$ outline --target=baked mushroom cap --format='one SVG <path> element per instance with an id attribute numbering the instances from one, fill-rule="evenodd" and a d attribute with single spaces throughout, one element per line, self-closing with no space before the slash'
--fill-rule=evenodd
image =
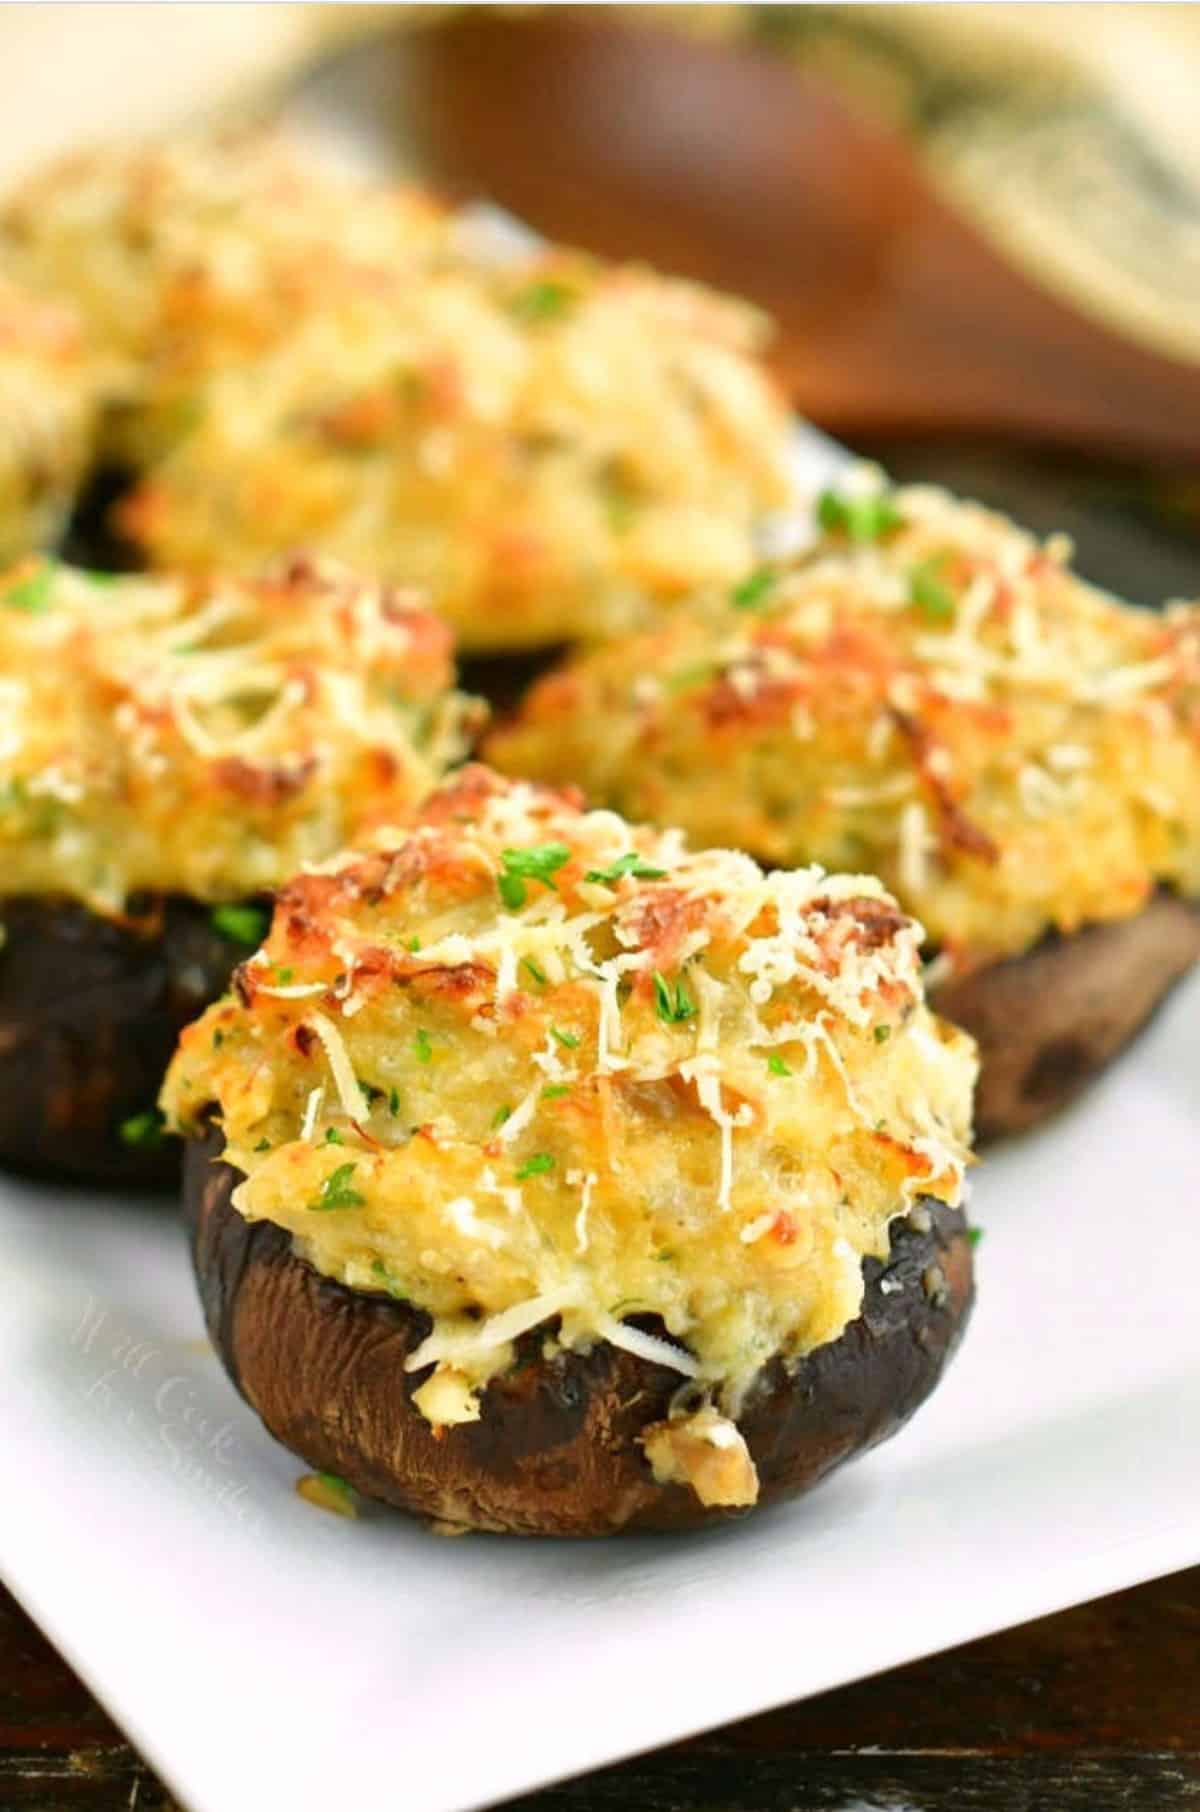
<path id="1" fill-rule="evenodd" d="M 980 1051 L 981 1066 L 975 1101 L 975 1127 L 980 1141 L 1027 1130 L 1070 1103 L 1143 1026 L 1171 989 L 1200 959 L 1200 905 L 1161 890 L 1134 916 L 1089 926 L 1065 937 L 1053 932 L 1025 954 L 948 979 L 931 992 L 938 1010 L 973 1034 Z"/>
<path id="2" fill-rule="evenodd" d="M 181 1029 L 225 988 L 240 951 L 207 907 L 178 897 L 143 902 L 123 920 L 102 916 L 71 900 L 27 897 L 0 901 L 0 1162 L 34 1173 L 145 1187 L 168 1186 L 179 1176 L 179 1146 L 164 1138 L 155 1098 Z M 235 924 L 264 916 L 254 907 L 238 906 Z"/>
<path id="3" fill-rule="evenodd" d="M 0 275 L 0 568 L 57 541 L 91 460 L 98 422 L 97 371 L 85 342 L 82 324 L 69 305 L 57 300 L 45 300 Z"/>
<path id="4" fill-rule="evenodd" d="M 294 561 L 262 580 L 201 583 L 92 575 L 37 556 L 0 575 L 0 1158 L 91 1177 L 170 1175 L 170 1160 L 159 1149 L 155 1098 L 178 1032 L 226 986 L 235 962 L 259 941 L 266 916 L 257 901 L 302 860 L 322 859 L 374 822 L 404 816 L 458 754 L 475 708 L 454 691 L 447 629 L 398 594 L 330 569 Z"/>
<path id="5" fill-rule="evenodd" d="M 221 1137 L 215 1133 L 188 1146 L 184 1188 L 192 1229 L 193 1258 L 210 1336 L 234 1383 L 274 1436 L 320 1471 L 336 1474 L 366 1495 L 444 1524 L 519 1534 L 594 1537 L 624 1530 L 693 1528 L 739 1515 L 742 1507 L 719 1500 L 743 1483 L 744 1450 L 716 1444 L 728 1424 L 680 1406 L 680 1378 L 672 1368 L 602 1341 L 586 1351 L 546 1350 L 546 1329 L 519 1337 L 510 1368 L 486 1384 L 476 1421 L 436 1431 L 413 1401 L 422 1377 L 404 1365 L 430 1334 L 430 1316 L 409 1304 L 334 1283 L 299 1256 L 286 1231 L 269 1221 L 249 1223 L 231 1202 L 241 1174 L 220 1160 Z M 920 1198 L 892 1227 L 887 1257 L 865 1260 L 862 1308 L 840 1336 L 799 1359 L 771 1361 L 747 1394 L 737 1425 L 764 1504 L 802 1494 L 847 1460 L 894 1435 L 934 1389 L 963 1332 L 973 1297 L 971 1250 L 962 1210 Z"/>
<path id="6" fill-rule="evenodd" d="M 806 1356 L 839 1340 L 863 1308 L 864 1260 L 888 1258 L 892 1226 L 926 1195 L 953 1205 L 961 1189 L 975 1060 L 968 1040 L 935 1020 L 922 1002 L 916 932 L 874 880 L 809 872 L 766 876 L 744 855 L 687 851 L 678 838 L 580 809 L 572 799 L 471 769 L 437 792 L 407 829 L 283 888 L 268 940 L 236 973 L 234 994 L 185 1031 L 162 1098 L 171 1125 L 201 1139 L 218 1126 L 228 1164 L 211 1205 L 281 1231 L 271 1253 L 295 1252 L 296 1275 L 339 1285 L 330 1302 L 393 1298 L 421 1336 L 393 1354 L 396 1393 L 448 1444 L 488 1417 L 520 1352 L 574 1362 L 608 1347 L 673 1377 L 673 1414 L 640 1420 L 643 1473 L 686 1483 L 705 1507 L 750 1504 L 761 1488 L 740 1420 L 773 1366 L 791 1376 Z M 627 1512 L 610 1501 L 583 1508 L 579 1528 L 622 1523 Z M 532 1529 L 556 1520 L 534 1505 L 488 1516 Z M 393 1497 L 420 1502 L 400 1460 Z M 356 1425 L 354 1373 L 345 1372 L 347 1428 Z M 298 1424 L 263 1410 L 271 1425 L 294 1441 Z M 323 1319 L 310 1327 L 311 1365 L 325 1336 Z"/>
<path id="7" fill-rule="evenodd" d="M 1108 1012 L 1103 1036 L 1080 1028 L 1077 1080 L 1133 1029 L 1180 971 L 1188 914 L 1152 905 L 1159 890 L 1200 898 L 1200 611 L 1180 603 L 1160 616 L 1126 607 L 1071 575 L 1062 542 L 1040 545 L 1004 519 L 930 489 L 910 488 L 826 496 L 816 546 L 790 562 L 757 570 L 724 594 L 701 597 L 653 635 L 585 653 L 534 688 L 513 721 L 497 729 L 484 746 L 496 766 L 552 782 L 570 773 L 597 803 L 684 828 L 692 838 L 744 847 L 764 861 L 862 867 L 878 873 L 925 929 L 938 962 L 929 985 L 982 1041 L 985 1063 L 1052 1070 L 1065 1035 L 1062 1012 L 1103 981 L 1090 961 L 1106 948 L 1138 951 L 1136 984 Z M 1064 1098 L 1060 1087 L 1033 1088 L 1020 1110 L 1002 1085 L 986 1122 L 1012 1129 Z M 1085 926 L 1129 926 L 1124 936 L 1073 942 Z M 1028 972 L 994 970 L 1037 949 Z M 1027 1011 L 1004 1025 L 1018 987 Z M 996 1038 L 1014 1040 L 1006 1061 Z"/>

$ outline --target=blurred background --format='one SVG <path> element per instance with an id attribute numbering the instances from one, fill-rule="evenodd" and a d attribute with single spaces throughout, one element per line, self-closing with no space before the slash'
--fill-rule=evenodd
<path id="1" fill-rule="evenodd" d="M 902 477 L 929 477 L 1006 506 L 1037 529 L 1066 528 L 1088 575 L 1142 600 L 1200 590 L 1200 9 L 1188 5 L 642 6 L 135 6 L 12 5 L 0 10 L 0 63 L 7 76 L 0 181 L 70 142 L 179 124 L 214 112 L 276 109 L 375 162 L 410 168 L 453 196 L 495 199 L 539 230 L 603 253 L 638 257 L 749 295 L 779 323 L 773 363 L 798 411 Z"/>

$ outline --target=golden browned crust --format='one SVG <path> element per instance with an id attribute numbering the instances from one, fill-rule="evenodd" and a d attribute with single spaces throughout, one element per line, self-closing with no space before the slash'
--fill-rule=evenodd
<path id="1" fill-rule="evenodd" d="M 323 1277 L 294 1253 L 288 1234 L 270 1222 L 247 1223 L 229 1202 L 239 1174 L 219 1160 L 221 1137 L 215 1132 L 188 1147 L 184 1190 L 193 1225 L 193 1254 L 209 1332 L 234 1382 L 274 1436 L 319 1469 L 336 1473 L 359 1490 L 409 1512 L 476 1529 L 582 1537 L 633 1529 L 676 1529 L 725 1520 L 736 1512 L 704 1505 L 683 1485 L 656 1482 L 639 1441 L 666 1416 L 680 1383 L 678 1373 L 600 1341 L 589 1352 L 544 1354 L 542 1331 L 521 1338 L 513 1367 L 486 1386 L 479 1420 L 435 1432 L 412 1401 L 426 1373 L 405 1373 L 404 1361 L 429 1332 L 430 1318 L 407 1303 L 352 1291 Z M 738 1423 L 759 1473 L 761 1503 L 797 1496 L 844 1461 L 893 1434 L 930 1394 L 958 1342 L 974 1296 L 970 1247 L 962 1212 L 924 1199 L 893 1230 L 889 1259 L 865 1262 L 866 1291 L 861 1314 L 841 1336 L 791 1368 L 773 1360 L 749 1395 Z"/>
<path id="2" fill-rule="evenodd" d="M 1026 954 L 948 981 L 931 994 L 936 1009 L 971 1032 L 979 1043 L 982 1065 L 975 1101 L 976 1132 L 982 1140 L 1027 1130 L 1071 1102 L 1137 1032 L 1175 984 L 1200 958 L 1200 908 L 1162 890 L 1134 917 L 1046 939 Z"/>

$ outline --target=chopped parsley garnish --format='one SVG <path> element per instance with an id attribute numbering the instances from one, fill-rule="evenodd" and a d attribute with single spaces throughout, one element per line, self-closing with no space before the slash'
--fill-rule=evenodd
<path id="1" fill-rule="evenodd" d="M 704 685 L 715 677 L 718 671 L 717 666 L 711 662 L 691 663 L 680 669 L 664 681 L 665 688 L 672 696 L 688 690 L 695 686 Z"/>
<path id="2" fill-rule="evenodd" d="M 258 948 L 266 934 L 269 924 L 269 914 L 266 908 L 246 903 L 230 903 L 215 907 L 210 914 L 210 924 L 218 934 L 230 941 L 244 946 Z"/>
<path id="3" fill-rule="evenodd" d="M 656 1009 L 659 1017 L 666 1023 L 682 1023 L 694 1017 L 697 1009 L 687 992 L 682 978 L 672 988 L 671 983 L 656 970 L 653 975 Z"/>
<path id="4" fill-rule="evenodd" d="M 545 1174 L 554 1168 L 555 1159 L 552 1154 L 545 1152 L 533 1153 L 518 1169 L 515 1174 L 518 1181 L 534 1176 Z"/>
<path id="5" fill-rule="evenodd" d="M 427 1064 L 431 1061 L 433 1053 L 432 1043 L 428 1033 L 423 1027 L 416 1032 L 414 1039 L 414 1048 L 417 1061 L 422 1064 Z"/>
<path id="6" fill-rule="evenodd" d="M 350 1181 L 356 1168 L 356 1163 L 352 1161 L 338 1166 L 322 1183 L 317 1199 L 308 1204 L 310 1211 L 319 1212 L 340 1210 L 365 1205 L 365 1197 L 352 1187 Z"/>
<path id="7" fill-rule="evenodd" d="M 259 1153 L 267 1151 L 271 1149 L 271 1143 L 264 1135 L 253 1148 L 255 1153 Z"/>
<path id="8" fill-rule="evenodd" d="M 120 575 L 114 572 L 94 569 L 80 569 L 83 576 L 94 586 L 102 589 L 114 586 L 118 581 Z"/>
<path id="9" fill-rule="evenodd" d="M 772 1052 L 767 1056 L 767 1066 L 770 1073 L 777 1076 L 789 1076 L 793 1073 L 790 1067 L 778 1053 Z"/>
<path id="10" fill-rule="evenodd" d="M 341 1476 L 326 1472 L 318 1472 L 315 1476 L 322 1486 L 334 1497 L 342 1501 L 353 1514 L 354 1502 L 354 1490 Z"/>
<path id="11" fill-rule="evenodd" d="M 522 960 L 522 966 L 527 970 L 534 981 L 541 985 L 545 985 L 547 981 L 546 973 L 532 958 L 527 957 Z"/>
<path id="12" fill-rule="evenodd" d="M 972 1226 L 967 1229 L 968 1238 L 971 1246 L 973 1249 L 979 1245 L 984 1236 L 984 1228 L 977 1226 Z"/>
<path id="13" fill-rule="evenodd" d="M 520 320 L 533 323 L 539 323 L 559 318 L 566 313 L 578 298 L 578 292 L 569 285 L 553 279 L 542 279 L 529 284 L 511 297 L 509 304 L 511 312 Z"/>
<path id="14" fill-rule="evenodd" d="M 323 1142 L 327 1144 L 340 1145 L 344 1144 L 344 1140 L 340 1132 L 334 1127 L 330 1127 L 326 1129 Z"/>
<path id="15" fill-rule="evenodd" d="M 49 608 L 50 598 L 57 563 L 48 559 L 30 576 L 7 588 L 0 596 L 0 600 L 6 607 L 30 614 L 42 614 Z"/>
<path id="16" fill-rule="evenodd" d="M 843 533 L 852 541 L 863 544 L 877 541 L 900 526 L 902 519 L 886 491 L 854 497 L 826 489 L 820 496 L 817 506 L 817 516 L 820 527 L 828 533 Z"/>
<path id="17" fill-rule="evenodd" d="M 561 1084 L 553 1084 L 542 1088 L 540 1099 L 544 1101 L 558 1099 L 568 1096 L 571 1091 L 569 1085 Z"/>
<path id="18" fill-rule="evenodd" d="M 614 884 L 626 875 L 639 879 L 663 879 L 667 871 L 649 865 L 637 851 L 629 851 L 603 869 L 594 869 L 587 872 L 585 878 L 587 882 L 608 885 Z"/>
<path id="19" fill-rule="evenodd" d="M 213 1033 L 212 1038 L 212 1049 L 218 1049 L 223 1045 L 225 1036 L 224 1031 L 218 1027 Z"/>
<path id="20" fill-rule="evenodd" d="M 638 497 L 629 490 L 623 488 L 618 480 L 610 480 L 603 488 L 604 505 L 609 525 L 614 535 L 623 535 L 631 526 L 638 510 Z"/>
<path id="21" fill-rule="evenodd" d="M 412 953 L 416 953 L 420 951 L 421 947 L 421 941 L 419 937 L 414 935 L 407 942 L 406 948 Z"/>
<path id="22" fill-rule="evenodd" d="M 399 1114 L 400 1106 L 399 1090 L 393 1085 L 388 1094 L 388 1106 L 390 1114 L 394 1117 Z"/>
<path id="23" fill-rule="evenodd" d="M 510 1118 L 513 1109 L 507 1105 L 502 1105 L 496 1109 L 491 1123 L 493 1127 L 499 1128 Z"/>
<path id="24" fill-rule="evenodd" d="M 119 1135 L 122 1143 L 131 1148 L 144 1149 L 154 1149 L 162 1144 L 165 1134 L 165 1118 L 157 1108 L 150 1108 L 127 1118 L 120 1124 Z"/>
<path id="25" fill-rule="evenodd" d="M 294 978 L 294 969 L 290 967 L 283 967 L 276 970 L 276 976 L 277 982 L 281 985 L 288 985 Z"/>
<path id="26" fill-rule="evenodd" d="M 756 610 L 764 603 L 777 582 L 778 574 L 770 567 L 761 567 L 753 572 L 731 589 L 730 598 L 733 607 L 739 610 Z"/>
<path id="27" fill-rule="evenodd" d="M 909 598 L 912 605 L 919 610 L 926 619 L 932 622 L 948 622 L 954 619 L 957 606 L 955 596 L 938 575 L 944 564 L 945 555 L 935 555 L 913 568 L 909 575 Z"/>
<path id="28" fill-rule="evenodd" d="M 391 1273 L 380 1259 L 376 1258 L 372 1263 L 371 1269 L 373 1274 L 380 1279 L 390 1295 L 406 1299 L 408 1294 L 401 1280 Z"/>
<path id="29" fill-rule="evenodd" d="M 580 1043 L 580 1035 L 567 1031 L 555 1025 L 551 1025 L 550 1032 L 554 1039 L 565 1048 L 572 1050 L 577 1049 Z"/>
<path id="30" fill-rule="evenodd" d="M 498 878 L 498 889 L 503 903 L 511 910 L 519 909 L 525 903 L 527 896 L 526 880 L 535 880 L 551 889 L 555 889 L 554 875 L 570 860 L 570 850 L 565 844 L 550 843 L 525 849 L 506 849 L 502 851 L 502 872 Z"/>
<path id="31" fill-rule="evenodd" d="M 891 1027 L 886 1024 L 879 1024 L 874 1027 L 873 1032 L 874 1039 L 877 1044 L 881 1044 L 887 1041 L 891 1034 Z"/>

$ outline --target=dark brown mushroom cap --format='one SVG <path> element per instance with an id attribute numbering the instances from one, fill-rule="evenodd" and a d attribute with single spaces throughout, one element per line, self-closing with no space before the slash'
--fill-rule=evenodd
<path id="1" fill-rule="evenodd" d="M 682 1381 L 675 1371 L 599 1341 L 590 1352 L 544 1355 L 545 1329 L 521 1337 L 513 1367 L 485 1387 L 479 1420 L 435 1432 L 414 1405 L 413 1394 L 429 1373 L 405 1373 L 404 1361 L 430 1331 L 429 1315 L 406 1303 L 349 1289 L 321 1275 L 294 1252 L 290 1235 L 270 1222 L 247 1223 L 230 1202 L 240 1174 L 219 1159 L 223 1141 L 215 1131 L 188 1147 L 184 1192 L 192 1223 L 194 1260 L 209 1332 L 233 1381 L 273 1435 L 315 1468 L 338 1474 L 363 1493 L 417 1514 L 475 1528 L 526 1534 L 599 1535 L 626 1529 L 678 1529 L 724 1520 L 738 1512 L 703 1506 L 688 1487 L 656 1483 L 638 1439 L 664 1417 Z M 891 1436 L 933 1390 L 963 1330 L 973 1298 L 971 1251 L 963 1213 L 927 1198 L 894 1226 L 887 1263 L 866 1261 L 863 1311 L 839 1338 L 791 1367 L 772 1361 L 751 1392 L 738 1424 L 759 1471 L 761 1503 L 798 1495 L 847 1459 Z"/>
<path id="2" fill-rule="evenodd" d="M 933 1008 L 971 1032 L 979 1043 L 982 1066 L 975 1101 L 975 1122 L 979 1139 L 1025 1131 L 1071 1102 L 1134 1036 L 1174 986 L 1200 958 L 1200 907 L 1163 890 L 1138 915 L 1064 936 L 1052 935 L 1022 955 L 981 968 L 930 993 Z"/>
<path id="3" fill-rule="evenodd" d="M 184 898 L 167 898 L 136 923 L 106 919 L 69 900 L 21 896 L 0 901 L 0 1135 L 0 1161 L 39 1174 L 56 1174 L 83 1180 L 169 1186 L 179 1174 L 178 1143 L 131 1147 L 122 1142 L 119 1129 L 125 1119 L 152 1109 L 181 1028 L 226 988 L 233 965 L 246 953 L 212 929 L 211 908 Z"/>

